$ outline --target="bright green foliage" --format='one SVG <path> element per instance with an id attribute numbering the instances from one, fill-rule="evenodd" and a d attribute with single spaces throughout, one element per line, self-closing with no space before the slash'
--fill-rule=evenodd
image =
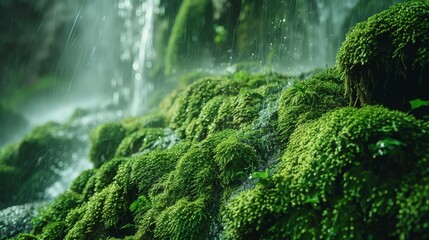
<path id="1" fill-rule="evenodd" d="M 397 200 L 396 204 L 399 204 L 399 209 L 397 227 L 395 234 L 399 236 L 402 239 L 425 239 L 429 238 L 429 187 L 428 176 L 413 184 L 404 184 L 398 192 Z M 427 168 L 423 171 L 427 173 Z"/>
<path id="2" fill-rule="evenodd" d="M 186 66 L 186 62 L 189 64 L 198 64 L 201 60 L 201 55 L 203 52 L 203 46 L 208 43 L 211 43 L 212 39 L 213 31 L 211 26 L 212 22 L 212 2 L 209 0 L 184 0 L 175 19 L 174 24 L 168 43 L 165 60 L 165 72 L 167 76 L 173 73 L 181 67 Z"/>
<path id="3" fill-rule="evenodd" d="M 22 233 L 24 234 L 20 234 L 12 239 L 16 240 L 37 240 L 38 238 L 32 234 L 26 233 Z"/>
<path id="4" fill-rule="evenodd" d="M 121 158 L 116 158 L 104 164 L 89 178 L 88 177 L 87 183 L 83 189 L 83 195 L 85 199 L 89 199 L 93 194 L 99 192 L 107 186 L 113 182 L 113 178 L 117 173 L 119 166 L 126 161 L 127 161 L 127 159 Z M 81 173 L 84 174 L 86 173 Z"/>
<path id="5" fill-rule="evenodd" d="M 68 133 L 66 127 L 53 122 L 44 125 L 34 128 L 31 132 L 24 136 L 22 140 L 16 143 L 4 147 L 0 149 L 0 188 L 3 192 L 0 196 L 0 207 L 8 206 L 11 204 L 17 204 L 40 198 L 40 194 L 48 186 L 54 183 L 59 175 L 53 170 L 66 168 L 72 159 L 71 155 L 76 149 L 81 142 L 74 136 Z"/>
<path id="6" fill-rule="evenodd" d="M 103 163 L 108 161 L 112 159 L 115 155 L 117 149 L 119 145 L 125 137 L 125 129 L 121 124 L 117 123 L 108 123 L 101 125 L 90 132 L 90 137 L 92 144 L 90 151 L 90 159 L 94 164 L 95 167 L 100 167 Z"/>
<path id="7" fill-rule="evenodd" d="M 209 135 L 229 128 L 240 129 L 248 126 L 257 119 L 265 99 L 269 99 L 276 98 L 286 81 L 285 77 L 279 75 L 271 74 L 251 76 L 243 72 L 239 72 L 229 77 L 200 79 L 188 87 L 185 91 L 181 93 L 182 97 L 178 97 L 179 105 L 175 115 L 172 120 L 171 127 L 178 130 L 185 137 L 191 140 L 200 141 Z"/>
<path id="8" fill-rule="evenodd" d="M 187 239 L 208 239 L 206 238 L 209 228 L 208 214 L 206 210 L 206 200 L 203 196 L 193 201 L 190 201 L 186 198 L 181 199 L 175 204 L 169 207 L 160 214 L 157 218 L 155 232 L 155 239 L 172 239 L 176 240 Z"/>
<path id="9" fill-rule="evenodd" d="M 64 222 L 60 221 L 56 221 L 58 222 L 53 222 L 48 224 L 43 230 L 43 234 L 42 234 L 39 236 L 38 237 L 39 240 L 53 240 L 64 239 L 65 235 L 66 226 Z"/>
<path id="10" fill-rule="evenodd" d="M 250 173 L 252 166 L 256 167 L 259 163 L 259 158 L 256 154 L 256 150 L 252 146 L 245 144 L 253 141 L 252 134 L 247 135 L 233 130 L 226 130 L 209 136 L 198 144 L 194 144 L 179 160 L 174 169 L 162 183 L 153 185 L 148 198 L 144 199 L 144 213 L 140 218 L 140 225 L 136 237 L 140 239 L 151 239 L 155 238 L 166 239 L 211 239 L 209 227 L 216 220 L 209 218 L 216 216 L 219 210 L 221 200 L 219 196 L 225 188 L 237 185 L 240 181 L 244 180 L 243 176 Z"/>
<path id="11" fill-rule="evenodd" d="M 219 168 L 220 172 L 219 178 L 222 185 L 227 186 L 233 183 L 238 182 L 242 182 L 247 178 L 249 173 L 253 170 L 257 169 L 260 161 L 258 157 L 254 148 L 245 143 L 240 142 L 240 140 L 236 136 L 232 136 L 216 146 L 214 150 L 215 153 L 214 160 L 217 164 Z"/>
<path id="12" fill-rule="evenodd" d="M 82 197 L 81 195 L 71 191 L 67 191 L 58 197 L 57 197 L 52 204 L 51 204 L 44 210 L 33 220 L 34 224 L 34 232 L 37 234 L 44 232 L 46 227 L 55 222 L 61 222 L 65 220 L 67 215 L 69 211 L 79 206 L 82 202 Z M 65 232 L 65 227 L 64 230 Z"/>
<path id="13" fill-rule="evenodd" d="M 277 110 L 278 112 L 278 123 L 277 130 L 280 136 L 281 141 L 286 143 L 296 127 L 308 121 L 317 119 L 327 112 L 347 105 L 346 100 L 343 96 L 344 94 L 344 90 L 340 79 L 336 69 L 329 69 L 317 75 L 308 80 L 296 83 L 296 84 L 282 93 Z"/>
<path id="14" fill-rule="evenodd" d="M 65 239 L 90 239 L 105 236 L 124 236 L 132 234 L 134 227 L 129 225 L 133 222 L 133 218 L 138 219 L 143 215 L 148 208 L 140 206 L 132 212 L 130 209 L 131 205 L 138 199 L 143 199 L 148 193 L 150 188 L 158 182 L 165 175 L 172 171 L 180 157 L 186 152 L 189 147 L 189 143 L 183 142 L 178 144 L 167 150 L 153 150 L 143 154 L 127 159 L 114 159 L 105 163 L 98 169 L 94 173 L 90 172 L 85 172 L 73 184 L 73 189 L 82 189 L 81 181 L 88 180 L 83 192 L 85 201 L 81 204 L 63 210 L 58 215 L 64 222 L 66 227 L 62 233 Z M 60 221 L 56 218 L 51 220 L 53 211 L 49 210 L 46 214 L 42 214 L 44 224 L 54 221 Z M 45 228 L 40 233 L 45 235 Z M 39 224 L 41 230 L 45 225 Z M 77 194 L 70 191 L 69 194 Z"/>
<path id="15" fill-rule="evenodd" d="M 299 126 L 292 135 L 279 169 L 276 173 L 254 189 L 244 192 L 229 202 L 223 214 L 226 229 L 225 235 L 232 239 L 245 239 L 251 236 L 257 239 L 312 239 L 316 238 L 329 239 L 384 239 L 394 237 L 424 236 L 428 234 L 426 198 L 427 181 L 421 181 L 428 178 L 429 156 L 429 125 L 406 114 L 385 109 L 381 107 L 365 107 L 361 109 L 345 108 L 325 114 L 318 120 Z"/>
<path id="16" fill-rule="evenodd" d="M 150 149 L 155 142 L 164 136 L 164 130 L 160 128 L 143 128 L 143 129 L 128 135 L 124 138 L 118 147 L 115 156 L 118 157 L 128 157 L 134 154 L 145 151 Z"/>
<path id="17" fill-rule="evenodd" d="M 346 91 L 353 105 L 382 104 L 387 107 L 404 111 L 410 110 L 408 102 L 416 98 L 429 99 L 429 57 L 429 0 L 413 0 L 397 4 L 386 10 L 371 17 L 366 21 L 358 24 L 346 35 L 346 39 L 337 55 L 337 63 L 346 81 Z M 422 116 L 425 112 L 416 112 L 416 116 Z"/>
<path id="18" fill-rule="evenodd" d="M 70 190 L 77 193 L 82 194 L 89 180 L 97 171 L 96 169 L 90 169 L 82 172 L 72 183 L 70 187 Z"/>

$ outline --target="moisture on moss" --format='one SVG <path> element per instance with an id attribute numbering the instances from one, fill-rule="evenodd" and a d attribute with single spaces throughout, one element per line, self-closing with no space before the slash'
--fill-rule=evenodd
<path id="1" fill-rule="evenodd" d="M 296 127 L 308 121 L 317 119 L 327 112 L 347 105 L 347 101 L 344 97 L 344 90 L 341 79 L 339 76 L 337 69 L 333 68 L 318 74 L 307 80 L 301 81 L 296 83 L 291 87 L 282 92 L 277 109 L 278 115 L 278 122 L 277 129 L 281 141 L 286 143 Z"/>
<path id="2" fill-rule="evenodd" d="M 94 129 L 90 132 L 90 138 L 92 143 L 90 151 L 90 159 L 94 164 L 94 166 L 98 168 L 105 162 L 109 161 L 115 156 L 116 150 L 126 135 L 126 131 L 122 124 L 118 123 L 107 123 L 99 126 Z"/>
<path id="3" fill-rule="evenodd" d="M 337 55 L 337 63 L 346 81 L 346 91 L 351 103 L 358 106 L 373 104 L 381 104 L 389 108 L 401 110 L 406 112 L 410 110 L 409 101 L 419 98 L 425 100 L 429 99 L 429 57 L 429 6 L 429 0 L 413 0 L 397 4 L 382 12 L 371 17 L 367 20 L 356 25 L 348 34 Z M 428 108 L 413 112 L 417 116 L 428 115 Z"/>
<path id="4" fill-rule="evenodd" d="M 266 99 L 272 100 L 276 98 L 283 87 L 287 82 L 287 78 L 283 76 L 274 74 L 264 74 L 252 76 L 242 71 L 230 76 L 219 78 L 206 78 L 198 80 L 181 93 L 181 97 L 177 97 L 178 106 L 175 114 L 171 122 L 170 126 L 178 131 L 182 136 L 191 140 L 200 141 L 209 135 L 229 128 L 238 129 L 246 128 L 259 117 L 259 111 L 264 107 L 263 104 Z"/>
<path id="5" fill-rule="evenodd" d="M 144 152 L 142 151 L 149 150 L 153 146 L 155 142 L 164 136 L 164 130 L 160 128 L 144 128 L 128 135 L 121 142 L 116 150 L 115 157 L 128 157 L 134 154 Z"/>
<path id="6" fill-rule="evenodd" d="M 332 239 L 364 239 L 409 238 L 413 236 L 427 236 L 429 229 L 425 221 L 427 214 L 424 195 L 411 191 L 408 186 L 412 186 L 416 189 L 427 189 L 427 182 L 421 180 L 428 178 L 429 152 L 429 126 L 426 122 L 417 120 L 413 117 L 404 113 L 388 110 L 382 107 L 367 107 L 360 109 L 346 108 L 327 113 L 317 120 L 298 126 L 291 138 L 278 170 L 275 174 L 254 189 L 246 191 L 230 200 L 223 212 L 226 236 L 231 239 L 243 239 L 252 237 L 258 239 L 311 239 L 315 238 Z M 406 221 L 412 216 L 417 216 L 411 221 Z"/>
<path id="7" fill-rule="evenodd" d="M 4 207 L 13 204 L 23 203 L 29 200 L 35 200 L 43 198 L 43 192 L 45 188 L 56 181 L 59 177 L 55 170 L 62 169 L 71 163 L 73 153 L 81 143 L 74 135 L 69 133 L 65 126 L 52 122 L 35 128 L 27 134 L 18 142 L 4 147 L 0 149 L 0 179 L 1 177 L 0 189 L 4 190 L 0 197 L 0 206 Z"/>

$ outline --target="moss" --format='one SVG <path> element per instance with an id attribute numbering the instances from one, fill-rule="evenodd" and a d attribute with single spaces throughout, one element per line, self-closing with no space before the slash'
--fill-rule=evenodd
<path id="1" fill-rule="evenodd" d="M 64 239 L 65 235 L 66 226 L 64 222 L 60 221 L 56 221 L 58 222 L 53 222 L 48 224 L 43 230 L 43 235 L 42 233 L 39 237 L 38 235 L 38 239 L 43 240 L 51 240 Z"/>
<path id="2" fill-rule="evenodd" d="M 175 72 L 175 70 L 181 67 L 192 64 L 198 64 L 199 60 L 201 63 L 201 55 L 203 51 L 202 47 L 206 44 L 211 43 L 213 31 L 211 27 L 212 21 L 212 2 L 208 0 L 184 0 L 175 19 L 174 24 L 168 43 L 165 60 L 165 72 L 167 76 Z"/>
<path id="3" fill-rule="evenodd" d="M 73 209 L 79 206 L 82 202 L 82 195 L 78 194 L 71 191 L 67 191 L 58 197 L 45 209 L 37 216 L 33 219 L 34 225 L 34 233 L 39 234 L 45 232 L 45 228 L 49 225 L 55 222 L 61 222 L 65 220 L 69 212 Z M 63 233 L 65 232 L 65 228 L 60 228 L 63 229 Z M 53 227 L 51 228 L 57 229 L 57 227 Z"/>
<path id="4" fill-rule="evenodd" d="M 108 123 L 101 125 L 90 132 L 90 138 L 92 143 L 90 151 L 90 159 L 94 164 L 95 167 L 100 167 L 103 163 L 108 161 L 112 159 L 115 155 L 116 150 L 119 145 L 125 137 L 125 130 L 123 126 L 119 123 Z"/>
<path id="5" fill-rule="evenodd" d="M 9 181 L 7 186 L 0 184 L 0 188 L 6 189 L 0 197 L 0 206 L 5 207 L 11 204 L 17 204 L 40 199 L 43 197 L 43 193 L 46 187 L 54 183 L 59 177 L 57 170 L 66 168 L 71 162 L 73 154 L 81 143 L 74 135 L 68 132 L 67 126 L 62 125 L 52 122 L 50 122 L 44 125 L 36 127 L 22 138 L 19 142 L 6 146 L 0 150 L 0 169 L 1 175 L 11 177 L 1 182 L 5 184 Z"/>
<path id="6" fill-rule="evenodd" d="M 282 92 L 277 109 L 278 115 L 278 123 L 277 130 L 283 143 L 286 143 L 296 127 L 308 121 L 314 120 L 320 117 L 327 112 L 347 105 L 347 100 L 343 97 L 344 89 L 336 69 L 329 69 L 314 76 L 308 80 L 297 83 L 294 86 Z"/>
<path id="7" fill-rule="evenodd" d="M 16 240 L 37 240 L 38 238 L 32 234 L 28 233 L 24 233 L 20 234 L 17 236 L 11 239 Z"/>
<path id="8" fill-rule="evenodd" d="M 220 172 L 219 178 L 222 185 L 227 186 L 239 182 L 243 182 L 248 176 L 251 171 L 254 171 L 259 168 L 260 160 L 256 153 L 255 149 L 251 146 L 241 142 L 237 137 L 232 136 L 216 146 L 214 150 L 215 153 L 214 160 L 217 164 L 219 168 Z"/>
<path id="9" fill-rule="evenodd" d="M 209 228 L 208 215 L 206 211 L 206 203 L 204 197 L 191 201 L 185 198 L 181 199 L 161 213 L 156 220 L 157 227 L 155 229 L 155 238 L 158 239 L 207 239 L 208 232 Z"/>
<path id="10" fill-rule="evenodd" d="M 69 189 L 74 192 L 81 194 L 82 194 L 89 180 L 97 171 L 96 169 L 91 169 L 83 171 L 75 180 L 74 179 Z"/>
<path id="11" fill-rule="evenodd" d="M 170 126 L 178 131 L 180 135 L 194 141 L 198 141 L 202 140 L 209 135 L 230 128 L 239 129 L 248 126 L 259 116 L 259 112 L 265 99 L 275 99 L 283 85 L 287 83 L 287 79 L 284 76 L 272 74 L 265 74 L 252 76 L 244 72 L 239 72 L 231 76 L 219 78 L 210 78 L 200 79 L 186 89 L 176 101 L 179 101 L 177 110 L 175 115 L 172 119 Z"/>
<path id="12" fill-rule="evenodd" d="M 428 177 L 427 167 L 429 163 L 429 125 L 406 114 L 379 107 L 366 107 L 361 109 L 345 108 L 325 114 L 318 120 L 299 126 L 292 135 L 278 171 L 266 181 L 260 184 L 254 189 L 244 192 L 231 200 L 223 212 L 226 236 L 232 239 L 240 239 L 252 236 L 258 239 L 276 239 L 281 238 L 292 239 L 313 238 L 334 239 L 343 238 L 364 239 L 373 238 L 380 239 L 421 234 L 426 234 L 425 217 L 415 217 L 416 223 L 405 223 L 410 212 L 400 210 L 403 202 L 413 203 L 420 216 L 426 216 L 427 209 L 423 207 L 425 197 L 404 191 L 405 198 L 395 194 L 409 184 L 417 184 L 422 191 L 427 185 L 420 180 Z M 397 227 L 400 222 L 404 223 L 410 230 Z"/>
<path id="13" fill-rule="evenodd" d="M 358 106 L 373 104 L 381 104 L 389 108 L 405 111 L 410 110 L 409 101 L 417 98 L 429 99 L 428 91 L 429 87 L 429 54 L 429 40 L 427 36 L 429 32 L 429 1 L 425 0 L 421 1 L 414 0 L 397 4 L 382 12 L 371 17 L 367 21 L 357 24 L 348 34 L 337 55 L 337 63 L 346 81 L 346 91 L 351 103 Z M 428 109 L 422 109 L 421 112 L 414 112 L 418 116 L 422 116 L 428 113 Z"/>
<path id="14" fill-rule="evenodd" d="M 164 130 L 160 128 L 145 128 L 126 136 L 122 141 L 118 147 L 115 156 L 118 157 L 128 157 L 134 154 L 145 151 L 150 149 L 157 140 L 164 136 Z"/>
<path id="15" fill-rule="evenodd" d="M 110 184 L 114 181 L 114 177 L 117 173 L 119 166 L 126 161 L 128 160 L 124 158 L 116 158 L 104 164 L 88 179 L 87 183 L 83 189 L 83 193 L 84 199 L 88 199 L 94 194 L 101 191 Z"/>

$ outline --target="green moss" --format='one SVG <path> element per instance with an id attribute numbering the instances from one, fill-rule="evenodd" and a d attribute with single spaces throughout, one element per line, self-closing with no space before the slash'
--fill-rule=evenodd
<path id="1" fill-rule="evenodd" d="M 87 183 L 83 189 L 83 193 L 84 199 L 88 199 L 94 194 L 101 191 L 110 184 L 114 181 L 114 176 L 116 175 L 120 165 L 128 160 L 124 158 L 116 158 L 104 164 L 98 169 L 96 171 L 89 179 L 88 177 Z"/>
<path id="2" fill-rule="evenodd" d="M 62 194 L 53 201 L 55 202 L 52 203 L 37 216 L 33 219 L 34 227 L 34 233 L 39 234 L 45 232 L 45 228 L 51 224 L 55 222 L 63 222 L 66 218 L 69 212 L 73 209 L 79 206 L 82 202 L 82 197 L 81 195 L 71 191 L 67 191 Z M 54 230 L 59 228 L 51 226 Z M 65 228 L 62 227 L 63 233 L 65 232 Z"/>
<path id="3" fill-rule="evenodd" d="M 16 240 L 37 240 L 38 238 L 32 234 L 28 233 L 22 233 L 24 234 L 19 234 L 19 235 L 11 239 Z"/>
<path id="4" fill-rule="evenodd" d="M 296 84 L 282 93 L 277 109 L 278 115 L 278 123 L 277 130 L 280 136 L 281 141 L 286 143 L 296 127 L 308 121 L 314 120 L 320 117 L 327 112 L 347 105 L 346 100 L 343 96 L 344 92 L 339 75 L 336 69 L 330 69 L 320 73 L 305 81 L 296 83 Z"/>
<path id="5" fill-rule="evenodd" d="M 90 159 L 94 164 L 95 167 L 100 167 L 103 163 L 108 161 L 112 159 L 115 155 L 116 150 L 121 142 L 125 137 L 125 130 L 123 126 L 119 123 L 108 123 L 101 125 L 90 132 L 90 137 L 92 144 L 90 151 Z"/>
<path id="6" fill-rule="evenodd" d="M 269 99 L 274 101 L 280 90 L 287 79 L 281 75 L 269 74 L 258 75 L 252 76 L 243 72 L 239 72 L 229 77 L 200 79 L 186 89 L 176 101 L 179 101 L 176 113 L 172 120 L 170 126 L 175 129 L 183 136 L 191 140 L 198 141 L 202 140 L 209 135 L 229 128 L 240 129 L 249 125 L 257 118 L 265 100 Z"/>
<path id="7" fill-rule="evenodd" d="M 118 157 L 128 157 L 140 152 L 140 153 L 151 148 L 155 142 L 164 136 L 164 130 L 160 128 L 145 128 L 126 136 L 122 141 L 118 147 L 115 156 Z"/>
<path id="8" fill-rule="evenodd" d="M 237 182 L 243 182 L 248 176 L 251 171 L 255 171 L 259 167 L 260 161 L 259 157 L 257 156 L 254 148 L 245 143 L 240 142 L 239 138 L 232 136 L 222 142 L 223 143 L 218 144 L 214 150 L 215 153 L 214 160 L 217 164 L 219 168 L 220 172 L 219 178 L 222 185 L 227 186 Z"/>
<path id="9" fill-rule="evenodd" d="M 426 200 L 422 195 L 401 190 L 409 184 L 417 184 L 416 189 L 425 189 L 427 184 L 422 182 L 428 175 L 429 155 L 429 125 L 403 113 L 388 110 L 381 107 L 366 107 L 361 109 L 346 108 L 328 113 L 315 121 L 299 126 L 292 135 L 278 171 L 272 176 L 254 189 L 245 192 L 230 200 L 224 212 L 225 235 L 232 239 L 240 239 L 252 236 L 258 239 L 311 239 L 315 238 L 332 239 L 344 238 L 355 239 L 366 239 L 370 238 L 381 239 L 404 236 L 415 236 L 427 233 L 425 222 L 427 208 L 423 207 Z M 418 217 L 413 218 L 416 222 L 407 222 L 412 212 L 418 212 Z M 414 205 L 416 210 L 406 211 L 405 203 Z M 404 191 L 404 197 L 396 194 Z"/>
<path id="10" fill-rule="evenodd" d="M 429 87 L 429 40 L 427 36 L 429 32 L 428 18 L 429 14 L 429 1 L 415 0 L 397 4 L 382 12 L 371 17 L 367 21 L 357 24 L 348 34 L 337 55 L 337 63 L 346 81 L 346 91 L 351 103 L 358 106 L 373 104 L 382 104 L 387 107 L 404 111 L 410 110 L 409 101 L 417 98 L 429 99 L 428 91 Z M 417 117 L 428 113 L 428 109 L 422 109 L 421 112 L 416 112 Z"/>
<path id="11" fill-rule="evenodd" d="M 97 171 L 96 169 L 91 169 L 83 171 L 75 180 L 74 179 L 70 187 L 70 190 L 74 192 L 82 194 L 89 180 Z"/>
<path id="12" fill-rule="evenodd" d="M 39 235 L 38 238 L 40 240 L 53 240 L 64 239 L 65 235 L 66 226 L 64 222 L 62 221 L 56 221 L 58 222 L 53 222 L 48 224 L 43 230 L 43 234 Z"/>
<path id="13" fill-rule="evenodd" d="M 211 26 L 213 13 L 212 12 L 212 2 L 208 0 L 184 0 L 175 19 L 174 24 L 168 43 L 165 60 L 165 72 L 167 76 L 173 73 L 181 67 L 186 66 L 186 61 L 188 65 L 193 64 L 198 64 L 201 60 L 201 55 L 204 45 L 212 42 L 213 31 Z"/>
<path id="14" fill-rule="evenodd" d="M 44 125 L 36 127 L 18 142 L 4 147 L 0 151 L 0 176 L 3 180 L 1 181 L 0 188 L 5 190 L 0 197 L 0 206 L 4 207 L 13 204 L 17 204 L 40 199 L 45 188 L 55 182 L 59 177 L 56 170 L 66 168 L 71 162 L 73 152 L 77 150 L 81 143 L 76 137 L 68 132 L 67 127 L 53 122 Z"/>
<path id="15" fill-rule="evenodd" d="M 158 239 L 207 239 L 206 236 L 208 235 L 209 227 L 208 215 L 206 211 L 206 202 L 203 196 L 197 200 L 191 201 L 185 198 L 181 199 L 161 213 L 156 219 L 155 238 Z"/>

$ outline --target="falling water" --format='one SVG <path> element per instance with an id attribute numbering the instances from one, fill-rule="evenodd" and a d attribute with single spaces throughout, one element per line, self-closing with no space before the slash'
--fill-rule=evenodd
<path id="1" fill-rule="evenodd" d="M 144 99 L 149 93 L 153 87 L 149 82 L 145 81 L 147 74 L 147 69 L 151 68 L 152 64 L 151 61 L 154 56 L 153 43 L 153 34 L 154 28 L 155 12 L 159 7 L 159 0 L 148 0 L 136 3 L 135 7 L 130 0 L 121 0 L 119 3 L 119 14 L 124 20 L 124 30 L 121 35 L 121 42 L 123 50 L 121 57 L 122 61 L 132 61 L 133 98 L 130 107 L 130 115 L 135 116 L 142 110 L 142 103 Z"/>

